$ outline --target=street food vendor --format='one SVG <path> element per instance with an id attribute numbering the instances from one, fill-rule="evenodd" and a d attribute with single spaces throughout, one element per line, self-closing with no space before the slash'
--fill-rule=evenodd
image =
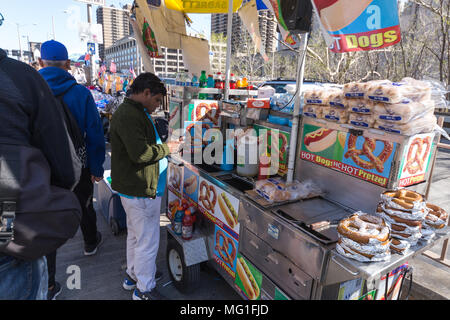
<path id="1" fill-rule="evenodd" d="M 166 186 L 167 155 L 178 151 L 180 143 L 174 142 L 162 143 L 151 115 L 160 105 L 163 98 L 167 93 L 164 85 L 157 76 L 151 73 L 144 73 L 137 77 L 130 88 L 131 92 L 114 114 L 111 121 L 111 145 L 112 149 L 111 168 L 112 188 L 120 194 L 122 203 L 127 217 L 127 269 L 123 287 L 128 290 L 133 290 L 132 300 L 145 300 L 164 299 L 155 289 L 157 277 L 161 277 L 156 270 L 156 259 L 159 247 L 160 233 L 160 216 L 161 198 L 164 194 Z"/>

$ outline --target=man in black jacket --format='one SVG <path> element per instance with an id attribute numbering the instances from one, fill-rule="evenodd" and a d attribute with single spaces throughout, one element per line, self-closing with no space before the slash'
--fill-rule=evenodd
<path id="1" fill-rule="evenodd" d="M 0 159 L 10 156 L 7 152 L 17 150 L 19 155 L 29 152 L 35 156 L 27 159 L 27 168 L 1 168 L 0 199 L 1 203 L 12 184 L 3 178 L 5 174 L 18 173 L 18 181 L 34 193 L 25 195 L 21 184 L 16 205 L 16 216 L 14 224 L 14 239 L 5 246 L 0 246 L 0 299 L 47 299 L 47 267 L 44 255 L 63 243 L 76 232 L 81 214 L 81 210 L 74 194 L 70 191 L 78 181 L 80 172 L 76 172 L 72 156 L 71 145 L 59 108 L 48 85 L 35 69 L 21 62 L 8 58 L 4 51 L 0 49 Z M 58 213 L 71 210 L 74 215 L 66 216 L 64 221 L 59 220 L 64 214 L 51 215 L 47 212 L 53 203 L 61 202 Z M 44 209 L 36 213 L 37 206 L 29 210 L 30 201 L 34 206 L 43 204 Z M 16 163 L 20 166 L 23 159 L 19 157 Z M 28 251 L 25 243 L 30 238 Z M 45 197 L 49 194 L 58 195 L 56 197 Z M 42 245 L 34 247 L 40 240 Z M 53 233 L 54 239 L 47 236 Z M 45 203 L 45 199 L 53 199 Z M 40 187 L 37 191 L 34 186 Z"/>

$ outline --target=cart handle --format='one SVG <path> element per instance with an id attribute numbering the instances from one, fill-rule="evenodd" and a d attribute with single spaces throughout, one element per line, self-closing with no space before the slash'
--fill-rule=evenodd
<path id="1" fill-rule="evenodd" d="M 345 266 L 342 264 L 337 260 L 335 255 L 332 255 L 331 259 L 338 265 L 349 273 L 353 276 L 355 276 L 359 275 L 360 272 L 358 271 L 355 272 L 349 269 Z"/>

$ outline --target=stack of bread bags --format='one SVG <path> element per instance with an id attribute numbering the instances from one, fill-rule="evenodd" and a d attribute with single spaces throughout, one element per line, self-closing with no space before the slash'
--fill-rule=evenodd
<path id="1" fill-rule="evenodd" d="M 344 95 L 342 88 L 336 87 L 332 87 L 327 90 L 327 95 L 328 105 L 323 107 L 323 111 L 322 115 L 324 120 L 336 123 L 348 123 L 348 109 L 347 100 Z"/>
<path id="2" fill-rule="evenodd" d="M 338 242 L 336 245 L 336 251 L 346 257 L 354 259 L 361 262 L 385 261 L 390 259 L 390 230 L 383 218 L 374 215 L 370 215 L 362 212 L 356 212 L 351 216 L 340 221 L 337 228 L 338 234 Z"/>
<path id="3" fill-rule="evenodd" d="M 349 115 L 348 123 L 359 127 L 368 128 L 372 128 L 375 123 L 375 117 L 373 112 L 374 104 L 371 100 L 367 99 L 367 93 L 368 87 L 374 84 L 379 83 L 385 82 L 386 80 L 381 81 L 377 80 L 378 81 L 360 82 L 354 82 L 345 84 L 343 88 L 344 94 L 348 101 L 347 103 L 348 107 Z"/>
<path id="4" fill-rule="evenodd" d="M 390 190 L 381 194 L 381 200 L 377 209 L 377 214 L 384 219 L 389 226 L 391 230 L 392 239 L 391 244 L 391 250 L 396 253 L 405 254 L 411 246 L 416 245 L 418 241 L 422 236 L 421 230 L 423 221 L 428 213 L 426 207 L 426 203 L 422 195 L 412 191 L 404 189 L 398 190 Z"/>
<path id="5" fill-rule="evenodd" d="M 376 120 L 374 127 L 378 129 L 399 134 L 410 135 L 432 131 L 437 122 L 434 112 L 434 102 L 431 95 L 431 89 L 426 83 L 409 78 L 404 78 L 401 82 L 395 83 L 389 81 L 381 82 L 369 82 L 366 88 L 367 99 L 374 101 L 373 111 Z"/>
<path id="6" fill-rule="evenodd" d="M 307 89 L 304 94 L 304 99 L 305 105 L 303 108 L 303 113 L 305 116 L 312 117 L 318 119 L 324 119 L 324 111 L 328 111 L 324 108 L 330 107 L 329 106 L 331 96 L 340 93 L 341 91 L 339 88 L 327 86 L 314 86 Z"/>

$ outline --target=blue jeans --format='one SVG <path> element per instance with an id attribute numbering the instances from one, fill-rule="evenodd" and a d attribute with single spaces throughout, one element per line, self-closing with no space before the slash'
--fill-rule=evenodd
<path id="1" fill-rule="evenodd" d="M 0 300 L 47 300 L 48 280 L 47 263 L 45 257 L 29 262 L 17 259 L 10 256 L 0 256 Z"/>

